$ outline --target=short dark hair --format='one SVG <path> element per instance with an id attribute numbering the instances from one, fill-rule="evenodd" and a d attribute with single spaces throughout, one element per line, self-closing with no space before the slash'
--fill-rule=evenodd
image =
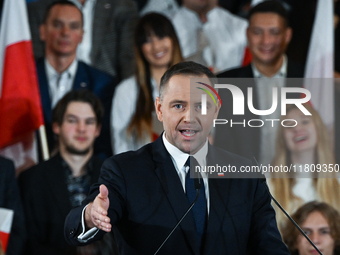
<path id="1" fill-rule="evenodd" d="M 84 89 L 80 89 L 76 90 L 72 90 L 66 94 L 65 94 L 63 98 L 58 101 L 52 112 L 52 123 L 56 123 L 60 126 L 62 125 L 65 113 L 68 106 L 71 102 L 79 102 L 88 103 L 91 107 L 94 112 L 96 117 L 97 125 L 101 125 L 102 123 L 103 118 L 104 114 L 104 109 L 102 104 L 98 97 L 91 92 L 91 91 Z"/>
<path id="2" fill-rule="evenodd" d="M 249 11 L 248 18 L 249 21 L 254 14 L 259 13 L 274 13 L 280 16 L 284 19 L 286 27 L 290 26 L 289 25 L 288 14 L 286 10 L 280 2 L 276 0 L 267 0 L 260 3 L 255 6 Z"/>
<path id="3" fill-rule="evenodd" d="M 192 61 L 187 61 L 185 62 L 181 62 L 177 64 L 174 65 L 167 70 L 162 77 L 160 83 L 160 93 L 159 93 L 161 100 L 166 85 L 170 79 L 172 77 L 176 75 L 186 75 L 201 76 L 206 75 L 212 82 L 212 84 L 214 84 L 213 80 L 217 77 L 206 67 L 202 65 Z"/>
<path id="4" fill-rule="evenodd" d="M 340 250 L 340 215 L 338 211 L 330 205 L 324 202 L 312 201 L 301 206 L 292 216 L 295 222 L 300 225 L 303 224 L 309 215 L 314 212 L 320 212 L 327 221 L 330 228 L 330 233 L 334 241 L 334 250 L 337 255 Z M 287 245 L 292 255 L 299 255 L 296 247 L 298 236 L 300 233 L 296 227 L 290 222 L 287 222 L 286 226 L 282 229 L 282 236 L 284 241 Z"/>
<path id="5" fill-rule="evenodd" d="M 77 8 L 81 14 L 82 27 L 84 23 L 83 15 L 82 11 L 72 2 L 67 0 L 57 0 L 59 1 L 55 1 L 48 5 L 45 11 L 44 17 L 43 20 L 43 24 L 46 24 L 48 18 L 50 14 L 51 10 L 54 6 L 59 5 L 72 6 Z"/>

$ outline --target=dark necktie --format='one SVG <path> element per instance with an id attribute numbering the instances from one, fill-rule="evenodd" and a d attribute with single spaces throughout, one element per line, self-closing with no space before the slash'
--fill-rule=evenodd
<path id="1" fill-rule="evenodd" d="M 205 230 L 205 226 L 207 213 L 207 204 L 206 200 L 204 183 L 202 178 L 201 177 L 200 173 L 199 173 L 201 185 L 199 196 L 197 201 L 192 210 L 194 216 L 196 227 L 196 229 L 200 243 L 202 243 L 202 238 Z M 194 200 L 196 196 L 196 190 L 194 186 L 194 178 L 190 178 L 190 170 L 189 170 L 186 175 L 185 185 L 186 191 L 187 196 L 190 203 L 192 203 Z M 191 156 L 189 156 L 187 162 L 186 160 L 185 166 L 189 166 L 190 168 L 190 160 L 191 162 L 191 171 L 195 171 L 195 166 L 199 166 L 199 165 L 195 158 Z"/>

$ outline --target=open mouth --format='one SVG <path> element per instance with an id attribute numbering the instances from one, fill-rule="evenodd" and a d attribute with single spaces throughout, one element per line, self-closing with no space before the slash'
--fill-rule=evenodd
<path id="1" fill-rule="evenodd" d="M 298 136 L 294 138 L 294 142 L 299 142 L 307 140 L 307 136 Z"/>
<path id="2" fill-rule="evenodd" d="M 166 51 L 163 51 L 155 54 L 154 53 L 155 58 L 162 58 L 164 55 L 165 57 Z"/>
<path id="3" fill-rule="evenodd" d="M 191 137 L 195 135 L 197 132 L 193 130 L 180 130 L 180 131 L 183 135 L 187 137 Z"/>
<path id="4" fill-rule="evenodd" d="M 313 249 L 308 251 L 310 252 L 308 253 L 315 254 L 319 254 L 319 252 L 317 250 Z M 323 253 L 323 250 L 319 248 L 318 249 Z"/>

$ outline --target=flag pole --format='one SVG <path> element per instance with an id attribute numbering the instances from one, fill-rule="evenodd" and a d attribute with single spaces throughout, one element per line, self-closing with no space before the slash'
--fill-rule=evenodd
<path id="1" fill-rule="evenodd" d="M 44 124 L 43 126 L 42 124 L 39 128 L 40 143 L 42 150 L 42 154 L 44 162 L 45 161 L 49 159 L 49 152 L 48 148 L 46 132 Z"/>

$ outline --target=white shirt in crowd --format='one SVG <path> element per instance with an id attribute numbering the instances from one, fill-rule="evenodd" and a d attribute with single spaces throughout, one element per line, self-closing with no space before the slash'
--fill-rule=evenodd
<path id="1" fill-rule="evenodd" d="M 172 20 L 174 26 L 176 31 L 184 58 L 203 59 L 205 63 L 201 63 L 213 68 L 214 72 L 222 71 L 233 68 L 240 67 L 244 57 L 245 49 L 247 45 L 246 31 L 248 24 L 246 20 L 230 13 L 230 12 L 220 7 L 216 7 L 207 13 L 207 22 L 202 23 L 197 13 L 185 7 L 181 7 L 175 15 Z M 201 56 L 193 56 L 195 55 L 203 55 Z"/>
<path id="2" fill-rule="evenodd" d="M 156 12 L 161 14 L 165 16 L 170 19 L 173 17 L 179 8 L 178 3 L 174 0 L 161 0 L 163 1 L 157 0 L 148 0 L 146 4 L 142 10 L 140 11 L 140 15 L 142 16 L 148 13 L 152 12 Z"/>
<path id="3" fill-rule="evenodd" d="M 278 98 L 280 98 L 280 94 L 281 88 L 285 86 L 285 79 L 287 75 L 287 57 L 285 56 L 281 67 L 275 75 L 271 77 L 267 77 L 260 73 L 257 69 L 254 64 L 251 64 L 257 88 L 257 95 L 259 106 L 259 110 L 267 110 L 271 108 L 273 101 L 273 88 L 276 87 L 278 92 Z M 274 158 L 275 152 L 276 138 L 279 125 L 279 121 L 281 117 L 281 113 L 279 103 L 277 109 L 272 114 L 259 116 L 260 120 L 261 118 L 265 124 L 260 128 L 261 135 L 260 146 L 259 162 L 262 164 L 270 164 Z M 274 119 L 277 121 L 266 121 L 266 119 Z"/>
<path id="4" fill-rule="evenodd" d="M 78 61 L 76 60 L 75 59 L 69 67 L 69 68 L 60 74 L 48 63 L 47 59 L 45 59 L 45 66 L 46 74 L 48 82 L 50 99 L 51 99 L 51 104 L 52 109 L 54 108 L 57 103 L 65 94 L 71 90 L 73 85 L 78 65 Z"/>
<path id="5" fill-rule="evenodd" d="M 135 76 L 131 76 L 131 77 L 122 81 L 116 88 L 112 103 L 111 118 L 111 131 L 112 143 L 114 154 L 116 154 L 131 150 L 136 150 L 146 144 L 151 142 L 150 136 L 146 135 L 143 139 L 139 140 L 132 136 L 127 134 L 127 129 L 134 115 L 136 107 L 138 96 L 138 87 Z M 155 80 L 151 78 L 152 92 L 154 102 L 159 93 Z M 156 119 L 156 114 L 157 113 L 153 112 L 153 120 Z M 158 125 L 161 125 L 160 121 Z"/>

